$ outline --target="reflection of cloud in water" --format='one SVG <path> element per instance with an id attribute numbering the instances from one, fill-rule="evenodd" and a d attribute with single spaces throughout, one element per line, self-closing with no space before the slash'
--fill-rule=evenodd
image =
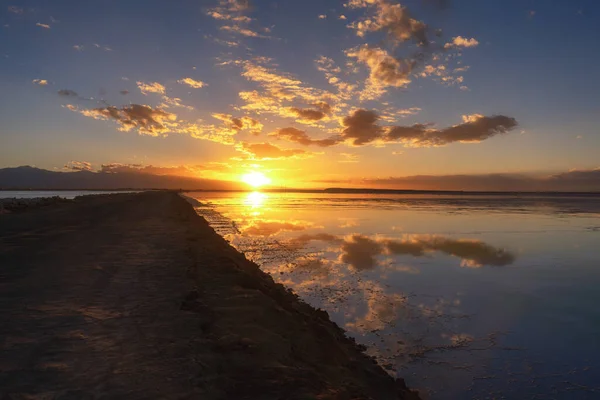
<path id="1" fill-rule="evenodd" d="M 329 242 L 335 242 L 343 240 L 340 249 L 339 261 L 350 265 L 357 270 L 364 270 L 371 269 L 378 265 L 377 257 L 384 254 L 391 255 L 409 255 L 415 257 L 421 257 L 433 252 L 439 252 L 461 258 L 461 266 L 475 268 L 487 265 L 494 266 L 504 266 L 512 264 L 516 258 L 513 253 L 501 248 L 497 248 L 478 240 L 468 239 L 455 239 L 439 236 L 415 235 L 397 240 L 381 238 L 372 238 L 358 234 L 351 235 L 342 239 L 333 235 L 323 233 L 316 235 L 303 235 L 291 240 L 290 244 L 300 247 L 314 240 Z"/>
<path id="2" fill-rule="evenodd" d="M 292 248 L 298 249 L 305 246 L 311 241 L 336 242 L 342 242 L 342 239 L 337 236 L 325 233 L 320 233 L 316 234 L 307 234 L 301 235 L 290 240 L 286 243 Z"/>
<path id="3" fill-rule="evenodd" d="M 348 238 L 346 238 L 341 248 L 342 253 L 339 258 L 341 262 L 348 264 L 359 270 L 371 269 L 377 265 L 376 256 L 382 254 L 383 250 L 382 244 L 363 235 L 353 235 Z"/>
<path id="4" fill-rule="evenodd" d="M 373 283 L 373 289 L 364 293 L 368 293 L 367 305 L 368 309 L 366 314 L 362 317 L 356 319 L 346 324 L 346 328 L 354 331 L 361 332 L 377 331 L 382 330 L 388 327 L 398 320 L 407 303 L 407 297 L 399 293 L 385 294 L 382 288 Z"/>
<path id="5" fill-rule="evenodd" d="M 283 231 L 301 231 L 314 226 L 311 223 L 303 221 L 290 221 L 268 220 L 254 220 L 242 228 L 241 229 L 242 234 L 253 236 L 270 236 L 275 235 Z"/>
<path id="6" fill-rule="evenodd" d="M 330 272 L 330 264 L 325 262 L 322 258 L 314 257 L 308 257 L 301 259 L 297 260 L 295 264 L 294 271 L 299 272 L 306 272 L 310 273 L 312 277 L 326 277 Z"/>
<path id="7" fill-rule="evenodd" d="M 360 225 L 357 218 L 338 218 L 341 224 L 339 226 L 340 228 L 344 228 L 357 227 Z"/>

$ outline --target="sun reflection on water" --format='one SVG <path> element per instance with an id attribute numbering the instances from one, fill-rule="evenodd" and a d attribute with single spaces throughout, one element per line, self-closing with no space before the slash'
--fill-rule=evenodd
<path id="1" fill-rule="evenodd" d="M 252 209 L 259 209 L 263 207 L 265 202 L 269 198 L 267 194 L 256 191 L 251 193 L 250 193 L 245 197 L 244 201 L 244 205 L 248 206 Z"/>

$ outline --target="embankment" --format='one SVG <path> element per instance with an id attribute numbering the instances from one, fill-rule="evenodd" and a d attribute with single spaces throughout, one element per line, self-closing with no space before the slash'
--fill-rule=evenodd
<path id="1" fill-rule="evenodd" d="M 305 304 L 240 254 L 212 230 L 184 199 L 171 191 L 82 197 L 70 202 L 0 217 L 0 397 L 17 398 L 95 399 L 102 398 L 145 399 L 150 398 L 253 399 L 417 399 L 400 380 L 394 380 L 379 367 L 323 313 Z"/>

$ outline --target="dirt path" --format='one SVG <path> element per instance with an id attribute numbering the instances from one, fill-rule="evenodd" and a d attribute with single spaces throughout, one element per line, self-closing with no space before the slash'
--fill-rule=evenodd
<path id="1" fill-rule="evenodd" d="M 185 399 L 356 399 L 361 398 L 392 399 L 415 398 L 400 381 L 394 381 L 361 352 L 325 314 L 302 303 L 232 248 L 197 216 L 190 205 L 172 192 L 94 196 L 29 212 L 0 216 L 0 399 L 143 399 L 154 398 Z"/>

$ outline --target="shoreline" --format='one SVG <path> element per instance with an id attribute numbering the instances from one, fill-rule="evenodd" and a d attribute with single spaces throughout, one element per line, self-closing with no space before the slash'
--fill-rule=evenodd
<path id="1" fill-rule="evenodd" d="M 326 312 L 312 308 L 233 248 L 200 217 L 189 202 L 173 191 L 81 197 L 71 202 L 0 216 L 0 262 L 8 267 L 5 284 L 0 284 L 1 308 L 0 331 L 6 339 L 0 349 L 0 358 L 9 361 L 0 372 L 0 392 L 4 395 L 55 395 L 75 390 L 80 394 L 118 398 L 147 398 L 150 393 L 162 398 L 245 399 L 419 399 L 418 395 L 408 389 L 402 379 L 394 380 L 329 318 Z"/>

